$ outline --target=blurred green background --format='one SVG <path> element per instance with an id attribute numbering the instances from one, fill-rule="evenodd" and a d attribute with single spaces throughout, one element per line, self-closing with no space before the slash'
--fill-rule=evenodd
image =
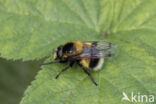
<path id="1" fill-rule="evenodd" d="M 23 96 L 24 92 L 28 85 L 30 85 L 32 80 L 34 80 L 35 76 L 40 69 L 40 66 L 39 66 L 42 61 L 41 60 L 37 61 L 30 61 L 24 62 L 20 60 L 17 61 L 9 60 L 4 59 L 0 58 L 0 90 L 0 104 L 18 104 Z"/>

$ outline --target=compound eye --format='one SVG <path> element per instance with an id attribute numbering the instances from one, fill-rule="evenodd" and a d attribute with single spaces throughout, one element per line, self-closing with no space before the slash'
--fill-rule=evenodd
<path id="1" fill-rule="evenodd" d="M 74 50 L 74 44 L 73 43 L 69 43 L 65 45 L 64 45 L 63 49 L 63 53 L 67 54 L 68 53 L 72 53 Z"/>
<path id="2" fill-rule="evenodd" d="M 58 47 L 57 50 L 58 51 L 62 49 L 62 45 Z"/>

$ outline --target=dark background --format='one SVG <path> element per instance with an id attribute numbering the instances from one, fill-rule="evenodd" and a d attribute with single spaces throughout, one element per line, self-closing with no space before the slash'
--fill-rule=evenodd
<path id="1" fill-rule="evenodd" d="M 0 58 L 0 104 L 19 104 L 20 101 L 23 96 L 25 90 L 31 83 L 35 78 L 35 77 L 40 69 L 40 64 L 41 64 L 43 60 L 33 61 L 28 61 L 24 62 L 21 60 L 16 61 L 10 60 L 8 60 Z"/>

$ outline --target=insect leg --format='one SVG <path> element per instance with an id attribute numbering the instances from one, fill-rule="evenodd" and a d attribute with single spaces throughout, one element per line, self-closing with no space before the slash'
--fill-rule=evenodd
<path id="1" fill-rule="evenodd" d="M 83 67 L 82 66 L 83 71 L 88 75 L 93 83 L 97 86 L 98 85 L 95 81 L 91 74 Z"/>
<path id="2" fill-rule="evenodd" d="M 53 61 L 41 64 L 40 66 L 45 65 L 57 63 L 63 63 L 68 62 L 66 60 L 62 60 L 60 61 Z"/>
<path id="3" fill-rule="evenodd" d="M 51 61 L 53 62 L 49 62 L 41 64 L 40 65 L 40 66 L 45 65 L 57 63 L 59 63 L 59 61 Z"/>
<path id="4" fill-rule="evenodd" d="M 73 67 L 71 66 L 75 63 L 73 62 L 70 63 L 70 64 L 61 70 L 61 72 L 59 72 L 56 76 L 56 80 L 58 78 L 60 74 L 68 69 L 68 68 Z"/>

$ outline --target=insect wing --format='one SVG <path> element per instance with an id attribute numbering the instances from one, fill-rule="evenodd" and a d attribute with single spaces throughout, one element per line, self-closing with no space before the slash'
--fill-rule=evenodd
<path id="1" fill-rule="evenodd" d="M 115 55 L 115 51 L 116 47 L 114 44 L 108 42 L 100 41 L 101 42 L 97 42 L 97 45 L 96 43 L 95 47 L 97 51 L 98 49 L 99 53 L 94 55 L 93 53 L 94 58 L 95 56 L 104 57 L 110 57 L 114 55 Z"/>
<path id="2" fill-rule="evenodd" d="M 114 44 L 107 42 L 102 41 L 98 42 L 90 42 L 92 43 L 92 47 L 88 48 L 89 47 L 84 47 L 84 50 L 82 54 L 75 56 L 72 57 L 72 59 L 79 59 L 77 60 L 81 59 L 85 59 L 96 58 L 94 59 L 99 58 L 110 57 L 114 55 L 115 55 L 115 50 L 116 46 Z"/>

